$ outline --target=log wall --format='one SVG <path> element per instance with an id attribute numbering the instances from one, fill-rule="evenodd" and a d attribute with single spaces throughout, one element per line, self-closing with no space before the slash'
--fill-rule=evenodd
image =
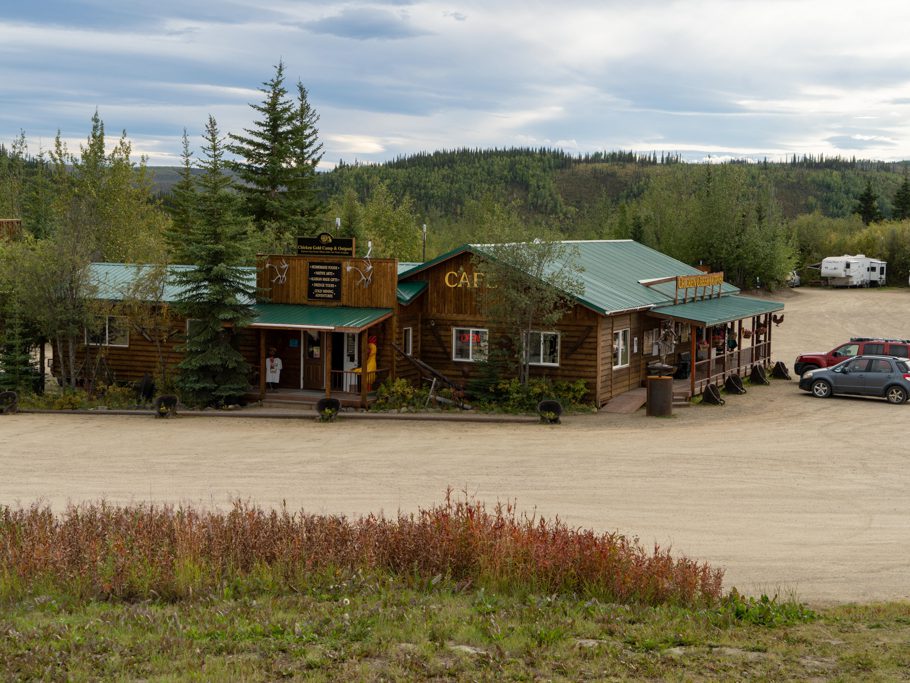
<path id="1" fill-rule="evenodd" d="M 257 269 L 257 285 L 264 300 L 279 304 L 300 304 L 324 306 L 341 306 L 375 308 L 394 308 L 396 304 L 397 261 L 393 259 L 371 259 L 369 263 L 359 258 L 342 258 L 326 256 L 307 256 L 283 255 L 261 257 Z M 310 262 L 339 264 L 341 279 L 339 300 L 311 300 L 307 298 L 309 266 Z M 369 275 L 369 284 L 363 279 L 362 274 Z M 284 278 L 278 277 L 283 272 Z M 367 271 L 368 264 L 372 270 Z"/>

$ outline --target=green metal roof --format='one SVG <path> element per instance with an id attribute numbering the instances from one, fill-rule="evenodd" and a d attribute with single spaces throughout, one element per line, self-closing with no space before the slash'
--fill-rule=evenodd
<path id="1" fill-rule="evenodd" d="M 703 273 L 694 267 L 632 240 L 599 240 L 595 241 L 564 241 L 577 255 L 576 262 L 583 270 L 579 274 L 583 289 L 581 294 L 575 298 L 581 303 L 602 314 L 612 314 L 624 311 L 646 309 L 671 303 L 675 296 L 675 281 L 648 286 L 641 282 L 680 275 L 699 275 Z M 399 274 L 400 281 L 457 255 L 466 252 L 484 255 L 486 245 L 467 244 Z M 721 290 L 724 295 L 738 293 L 739 289 L 728 283 L 723 283 Z"/>
<path id="2" fill-rule="evenodd" d="M 398 262 L 397 267 L 397 271 L 400 276 L 402 273 L 415 268 L 422 264 L 419 262 Z"/>
<path id="3" fill-rule="evenodd" d="M 282 304 L 269 304 L 259 303 L 254 305 L 256 316 L 250 327 L 298 329 L 309 329 L 333 331 L 359 331 L 393 315 L 391 309 L 377 308 L 334 307 Z"/>
<path id="4" fill-rule="evenodd" d="M 400 304 L 405 305 L 409 304 L 421 293 L 427 288 L 428 283 L 424 281 L 411 281 L 409 282 L 399 282 L 397 286 L 397 299 Z"/>
<path id="5" fill-rule="evenodd" d="M 91 294 L 96 299 L 119 301 L 136 295 L 142 278 L 153 274 L 156 267 L 148 264 L 100 263 L 91 263 L 89 269 L 89 282 L 95 291 Z M 180 299 L 183 289 L 172 281 L 174 273 L 190 271 L 194 266 L 184 265 L 168 265 L 160 297 L 146 297 L 151 300 L 173 303 Z M 250 287 L 256 287 L 256 268 L 250 267 L 244 269 Z"/>
<path id="6" fill-rule="evenodd" d="M 706 326 L 718 325 L 750 317 L 784 309 L 783 303 L 736 295 L 685 303 L 658 307 L 651 310 L 651 314 Z"/>

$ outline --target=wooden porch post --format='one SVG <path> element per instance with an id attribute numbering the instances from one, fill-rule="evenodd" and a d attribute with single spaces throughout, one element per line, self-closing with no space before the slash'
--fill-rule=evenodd
<path id="1" fill-rule="evenodd" d="M 360 404 L 361 408 L 366 408 L 367 404 L 366 396 L 367 394 L 367 383 L 368 375 L 366 370 L 368 350 L 368 335 L 369 337 L 368 327 L 360 332 L 360 366 L 361 370 L 360 379 Z"/>
<path id="2" fill-rule="evenodd" d="M 326 394 L 326 398 L 331 397 L 331 387 L 332 345 L 331 332 L 321 332 L 324 352 L 324 381 Z"/>
<path id="3" fill-rule="evenodd" d="M 737 337 L 736 364 L 736 369 L 737 373 L 740 373 L 742 366 L 741 359 L 743 334 L 742 336 L 743 328 L 743 323 L 742 319 L 737 321 L 738 332 Z"/>
<path id="4" fill-rule="evenodd" d="M 690 399 L 695 397 L 695 383 L 697 362 L 696 341 L 696 333 L 698 328 L 694 324 L 690 324 Z"/>
<path id="5" fill-rule="evenodd" d="M 259 373 L 259 399 L 261 400 L 265 397 L 266 377 L 266 366 L 265 362 L 266 358 L 266 331 L 260 328 L 259 333 L 260 346 Z"/>
<path id="6" fill-rule="evenodd" d="M 766 320 L 766 324 L 767 334 L 766 339 L 767 343 L 766 347 L 766 351 L 768 363 L 772 362 L 771 361 L 771 342 L 772 332 L 771 328 L 772 326 L 771 313 L 765 314 Z"/>

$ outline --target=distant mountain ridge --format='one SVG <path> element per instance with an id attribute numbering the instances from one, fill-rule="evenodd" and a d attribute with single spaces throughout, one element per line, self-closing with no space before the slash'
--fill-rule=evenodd
<path id="1" fill-rule="evenodd" d="M 385 183 L 395 197 L 411 196 L 419 213 L 430 216 L 459 216 L 468 201 L 484 196 L 518 204 L 526 214 L 566 219 L 599 204 L 617 207 L 639 198 L 654 179 L 672 167 L 676 172 L 697 175 L 718 164 L 683 163 L 678 156 L 623 152 L 571 155 L 559 150 L 518 148 L 485 150 L 466 149 L 414 154 L 380 164 L 350 164 L 341 162 L 334 170 L 318 174 L 324 198 L 331 199 L 352 188 L 362 201 L 377 183 Z M 891 200 L 908 168 L 908 162 L 886 162 L 833 157 L 795 156 L 787 162 L 725 162 L 745 168 L 755 182 L 770 183 L 786 217 L 815 212 L 831 217 L 849 216 L 867 181 L 878 195 L 883 215 L 890 216 Z M 166 196 L 179 179 L 180 167 L 150 167 L 156 192 Z"/>

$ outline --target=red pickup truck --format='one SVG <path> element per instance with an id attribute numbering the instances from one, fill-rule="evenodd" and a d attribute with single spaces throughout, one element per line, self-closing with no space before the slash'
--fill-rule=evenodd
<path id="1" fill-rule="evenodd" d="M 794 370 L 800 377 L 805 371 L 834 366 L 848 358 L 858 355 L 883 355 L 910 358 L 910 340 L 904 339 L 895 339 L 855 337 L 826 353 L 822 352 L 802 354 L 798 356 L 794 364 Z"/>

